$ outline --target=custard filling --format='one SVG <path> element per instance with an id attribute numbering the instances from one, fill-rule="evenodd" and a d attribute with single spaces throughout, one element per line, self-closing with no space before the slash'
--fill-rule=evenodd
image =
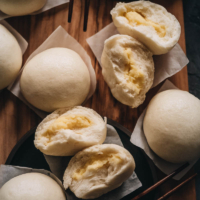
<path id="1" fill-rule="evenodd" d="M 125 54 L 128 58 L 129 62 L 125 67 L 124 75 L 128 85 L 128 87 L 133 88 L 134 88 L 138 95 L 144 86 L 144 74 L 141 69 L 140 69 L 135 66 L 135 62 L 132 54 L 132 50 L 129 48 L 127 49 L 125 49 Z"/>
<path id="2" fill-rule="evenodd" d="M 73 173 L 72 178 L 73 179 L 77 181 L 81 179 L 86 173 L 91 174 L 93 172 L 95 172 L 104 169 L 108 169 L 108 168 L 111 164 L 113 165 L 117 165 L 123 162 L 122 158 L 117 154 L 110 154 L 106 155 L 99 155 L 91 157 L 85 164 L 82 168 L 78 169 Z"/>
<path id="3" fill-rule="evenodd" d="M 135 26 L 133 25 L 140 26 L 138 25 L 150 26 L 154 28 L 157 33 L 159 37 L 165 37 L 166 33 L 166 27 L 164 25 L 160 25 L 146 18 L 139 13 L 134 11 L 130 11 L 125 14 L 125 16 L 128 20 L 130 25 Z"/>
<path id="4" fill-rule="evenodd" d="M 84 128 L 86 128 L 92 125 L 92 124 L 91 120 L 84 116 L 80 115 L 71 115 L 67 116 L 62 116 L 58 118 L 51 124 L 47 130 L 43 135 L 43 137 L 48 138 L 48 141 L 51 142 L 51 138 L 56 135 L 57 132 L 62 129 L 76 130 Z"/>

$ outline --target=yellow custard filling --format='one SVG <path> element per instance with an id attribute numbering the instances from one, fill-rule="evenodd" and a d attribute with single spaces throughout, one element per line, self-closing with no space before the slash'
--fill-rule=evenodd
<path id="1" fill-rule="evenodd" d="M 165 37 L 166 33 L 166 27 L 164 25 L 160 25 L 146 18 L 137 12 L 133 11 L 131 11 L 127 13 L 126 12 L 125 16 L 128 20 L 130 25 L 137 25 L 137 26 L 141 25 L 148 26 L 152 26 L 156 31 L 159 37 Z"/>
<path id="2" fill-rule="evenodd" d="M 134 88 L 138 95 L 144 86 L 144 74 L 141 69 L 139 69 L 135 66 L 135 62 L 132 55 L 132 50 L 129 48 L 125 50 L 125 55 L 128 57 L 129 63 L 126 65 L 124 73 L 125 79 L 127 80 L 128 86 L 129 87 Z"/>
<path id="3" fill-rule="evenodd" d="M 79 180 L 83 177 L 85 173 L 90 172 L 98 171 L 99 170 L 104 168 L 107 169 L 111 164 L 112 162 L 112 165 L 116 165 L 123 162 L 123 161 L 119 155 L 117 154 L 109 154 L 107 155 L 98 155 L 94 157 L 91 157 L 86 163 L 83 167 L 75 171 L 72 177 L 75 180 Z"/>
<path id="4" fill-rule="evenodd" d="M 87 117 L 79 115 L 70 115 L 68 116 L 62 116 L 58 118 L 51 124 L 47 130 L 43 135 L 43 137 L 45 137 L 49 139 L 49 143 L 50 142 L 52 137 L 56 135 L 56 134 L 59 130 L 64 129 L 74 130 L 79 129 L 86 128 L 92 125 L 92 123 Z"/>

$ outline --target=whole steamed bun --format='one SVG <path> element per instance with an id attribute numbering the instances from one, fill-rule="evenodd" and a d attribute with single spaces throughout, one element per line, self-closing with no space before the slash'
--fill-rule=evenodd
<path id="1" fill-rule="evenodd" d="M 178 21 L 175 16 L 170 13 L 163 7 L 157 4 L 147 1 L 137 1 L 129 3 L 118 3 L 115 8 L 111 11 L 112 18 L 115 25 L 120 33 L 129 35 L 133 37 L 141 42 L 145 45 L 156 55 L 164 54 L 171 50 L 178 41 L 180 37 L 181 31 L 181 27 Z"/>
<path id="2" fill-rule="evenodd" d="M 105 140 L 107 132 L 107 128 L 106 123 L 98 113 L 91 109 L 82 107 L 78 105 L 77 107 L 60 109 L 47 116 L 38 126 L 35 135 L 35 142 L 34 140 L 35 147 L 45 154 L 55 156 L 71 156 L 75 154 L 79 151 L 90 146 L 98 144 L 102 144 Z"/>
<path id="3" fill-rule="evenodd" d="M 20 70 L 22 63 L 22 52 L 20 47 L 16 39 L 4 26 L 0 24 L 0 90 L 6 87 L 14 81 L 18 74 Z"/>
<path id="4" fill-rule="evenodd" d="M 146 94 L 151 87 L 153 83 L 154 77 L 154 64 L 152 54 L 145 46 L 135 39 L 129 36 L 125 35 L 114 35 L 105 41 L 104 48 L 101 59 L 103 77 L 110 88 L 113 95 L 120 102 L 133 108 L 137 107 L 145 101 Z"/>
<path id="5" fill-rule="evenodd" d="M 96 145 L 88 148 L 78 153 L 71 159 L 63 177 L 65 189 L 69 188 L 78 198 L 85 199 L 92 199 L 97 198 L 102 195 L 118 187 L 132 175 L 135 168 L 135 163 L 133 158 L 131 154 L 127 150 L 120 146 L 113 144 L 105 144 L 101 145 Z"/>
<path id="6" fill-rule="evenodd" d="M 148 143 L 151 149 L 159 156 L 165 160 L 174 163 L 182 163 L 194 160 L 200 157 L 200 120 L 199 116 L 200 110 L 200 100 L 186 91 L 177 90 L 169 90 L 159 93 L 153 98 L 148 106 L 145 116 L 143 126 L 144 132 Z"/>
<path id="7" fill-rule="evenodd" d="M 41 9 L 46 3 L 47 0 L 0 0 L 0 10 L 6 14 L 13 16 L 17 16 L 30 14 Z"/>
<path id="8" fill-rule="evenodd" d="M 66 107 L 70 107 L 80 105 L 85 101 L 90 89 L 90 76 L 89 71 L 86 65 L 79 55 L 76 52 L 66 48 L 52 48 L 42 52 L 38 54 L 34 57 L 26 64 L 21 77 L 20 84 L 22 93 L 26 100 L 31 104 L 37 108 L 47 112 L 52 112 L 60 108 Z"/>
<path id="9" fill-rule="evenodd" d="M 54 180 L 48 176 L 43 174 L 37 173 L 29 173 L 21 175 L 20 175 L 6 182 L 0 190 L 0 199 L 3 200 L 66 200 L 66 198 L 64 192 L 58 183 Z"/>

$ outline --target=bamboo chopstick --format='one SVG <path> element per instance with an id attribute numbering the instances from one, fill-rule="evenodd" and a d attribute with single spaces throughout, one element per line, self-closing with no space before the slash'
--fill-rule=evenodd
<path id="1" fill-rule="evenodd" d="M 170 196 L 175 192 L 178 190 L 187 183 L 192 180 L 197 176 L 197 173 L 193 175 L 186 180 L 184 181 L 180 184 L 164 195 L 157 200 L 164 200 L 168 198 Z"/>
<path id="2" fill-rule="evenodd" d="M 180 172 L 184 169 L 189 166 L 189 163 L 187 163 L 185 164 L 173 172 L 169 175 L 164 178 L 156 183 L 152 186 L 147 189 L 132 199 L 132 200 L 136 200 L 144 196 L 158 187 L 174 176 Z"/>

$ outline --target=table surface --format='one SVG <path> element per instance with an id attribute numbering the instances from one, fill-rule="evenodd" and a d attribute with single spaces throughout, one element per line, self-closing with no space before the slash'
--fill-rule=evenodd
<path id="1" fill-rule="evenodd" d="M 199 57 L 200 45 L 200 36 L 199 38 L 200 32 L 200 11 L 199 13 L 200 7 L 200 1 L 198 0 L 183 0 L 184 10 L 185 31 L 186 35 L 186 39 L 187 55 L 190 61 L 189 65 L 188 66 L 189 86 L 189 91 L 194 95 L 200 99 L 200 86 L 199 88 L 200 82 L 200 61 Z"/>
<path id="2" fill-rule="evenodd" d="M 32 52 L 43 43 L 48 36 L 60 25 L 82 45 L 89 55 L 95 70 L 97 78 L 97 86 L 95 94 L 86 102 L 85 106 L 92 108 L 100 114 L 118 122 L 131 131 L 132 131 L 139 116 L 155 93 L 160 88 L 161 84 L 150 91 L 147 95 L 146 101 L 136 109 L 132 109 L 122 104 L 113 98 L 107 85 L 103 79 L 101 69 L 90 48 L 86 42 L 86 39 L 99 31 L 107 25 L 112 22 L 110 11 L 115 5 L 117 1 L 97 0 L 91 0 L 88 22 L 88 27 L 87 32 L 83 32 L 84 4 L 84 0 L 75 0 L 72 21 L 69 25 L 67 21 L 68 15 L 68 4 L 63 5 L 38 15 L 32 16 L 27 16 L 11 18 L 7 20 L 28 42 L 29 46 L 24 56 L 24 62 Z M 23 103 L 9 92 L 8 90 L 4 89 L 0 95 L 0 126 L 1 130 L 0 135 L 0 164 L 4 164 L 10 152 L 20 138 L 29 130 L 38 124 L 41 120 L 38 116 Z M 154 0 L 154 2 L 162 5 L 170 12 L 176 16 L 180 23 L 182 28 L 182 32 L 179 43 L 183 50 L 186 51 L 185 42 L 184 26 L 183 7 L 182 0 Z M 171 197 L 168 199 L 173 200 L 196 200 L 195 181 L 192 181 L 191 183 L 185 186 Z M 188 90 L 188 85 L 187 66 L 183 70 L 172 77 L 170 79 L 177 87 L 183 90 Z M 168 191 L 179 183 L 179 182 L 172 180 L 161 187 L 158 191 L 160 196 Z M 159 178 L 165 177 L 163 173 L 158 170 L 156 170 Z M 191 170 L 184 179 L 190 176 L 194 172 Z"/>

